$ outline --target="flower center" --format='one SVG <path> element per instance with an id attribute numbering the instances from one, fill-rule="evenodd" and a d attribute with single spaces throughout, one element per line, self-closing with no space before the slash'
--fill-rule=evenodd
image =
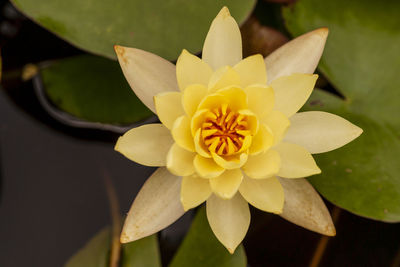
<path id="1" fill-rule="evenodd" d="M 202 136 L 204 143 L 208 148 L 210 152 L 225 156 L 234 154 L 240 150 L 243 144 L 245 137 L 250 134 L 248 127 L 247 116 L 231 110 L 229 109 L 228 105 L 224 104 L 221 107 L 211 110 L 210 114 L 202 124 Z"/>

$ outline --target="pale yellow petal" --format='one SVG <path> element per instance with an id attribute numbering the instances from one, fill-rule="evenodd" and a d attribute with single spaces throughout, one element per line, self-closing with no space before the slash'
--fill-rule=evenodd
<path id="1" fill-rule="evenodd" d="M 325 235 L 332 236 L 336 234 L 335 228 L 328 210 L 323 201 L 319 195 L 306 179 L 292 179 L 278 178 L 284 190 L 285 200 L 283 212 L 280 216 L 293 223 L 303 227 L 309 230 L 317 232 Z"/>
<path id="2" fill-rule="evenodd" d="M 131 242 L 155 233 L 165 228 L 174 222 L 184 214 L 184 211 L 180 199 L 180 192 L 181 178 L 173 175 L 165 168 L 160 168 L 153 173 L 153 174 L 145 183 L 137 195 L 129 211 L 123 227 L 120 240 L 123 243 Z"/>
<path id="3" fill-rule="evenodd" d="M 239 190 L 244 199 L 248 202 L 253 206 L 259 209 L 264 211 L 273 213 L 278 214 L 282 213 L 283 208 L 284 204 L 284 192 L 282 186 L 277 178 L 273 177 L 265 179 L 252 179 L 245 176 L 240 186 Z"/>
<path id="4" fill-rule="evenodd" d="M 119 63 L 126 79 L 132 89 L 138 97 L 148 108 L 154 112 L 156 112 L 153 97 L 159 93 L 171 91 L 179 91 L 175 71 L 175 65 L 168 61 L 154 54 L 139 49 L 120 46 L 115 45 L 114 48 L 117 55 Z"/>
<path id="5" fill-rule="evenodd" d="M 290 121 L 289 120 L 282 112 L 275 110 L 273 110 L 272 112 L 265 117 L 261 119 L 262 123 L 268 126 L 268 128 L 272 131 L 274 138 L 274 145 L 278 144 L 283 138 L 286 133 L 286 132 L 290 125 Z"/>
<path id="6" fill-rule="evenodd" d="M 224 173 L 217 177 L 209 180 L 211 188 L 214 193 L 215 194 L 221 198 L 225 199 L 229 199 L 233 197 L 236 193 L 237 192 L 242 181 L 243 177 L 242 171 L 239 169 L 235 169 L 231 170 L 226 170 Z"/>
<path id="7" fill-rule="evenodd" d="M 248 57 L 244 59 L 234 66 L 234 68 L 240 76 L 241 84 L 242 88 L 244 88 L 251 85 L 256 84 L 266 85 L 267 81 L 267 74 L 264 59 L 261 54 L 256 54 L 258 55 L 253 55 Z"/>
<path id="8" fill-rule="evenodd" d="M 243 90 L 246 92 L 248 100 L 248 105 L 249 109 L 253 112 L 260 118 L 262 118 L 269 114 L 273 110 L 275 100 L 274 91 L 271 87 L 258 85 L 254 85 L 247 87 Z"/>
<path id="9" fill-rule="evenodd" d="M 249 157 L 246 163 L 242 168 L 246 175 L 252 178 L 257 179 L 261 179 L 268 178 L 275 175 L 279 172 L 281 166 L 281 162 L 279 154 L 277 151 L 271 149 L 264 153 L 253 156 L 249 156 Z"/>
<path id="10" fill-rule="evenodd" d="M 187 176 L 182 178 L 181 191 L 181 200 L 183 207 L 185 211 L 196 207 L 205 201 L 209 198 L 212 192 L 210 187 L 209 180 L 201 178 L 196 175 Z"/>
<path id="11" fill-rule="evenodd" d="M 209 93 L 213 93 L 218 90 L 226 87 L 235 85 L 236 86 L 240 86 L 240 77 L 239 75 L 232 67 L 228 66 L 224 66 L 214 72 L 211 77 L 208 85 L 208 89 Z"/>
<path id="12" fill-rule="evenodd" d="M 274 137 L 271 129 L 267 126 L 263 124 L 261 124 L 257 133 L 252 139 L 252 143 L 249 150 L 249 154 L 251 155 L 255 155 L 261 153 L 263 153 L 273 145 L 274 141 Z"/>
<path id="13" fill-rule="evenodd" d="M 191 85 L 186 88 L 183 94 L 183 106 L 185 111 L 188 116 L 193 116 L 197 109 L 199 104 L 206 95 L 208 90 L 206 86 L 198 84 L 193 84 L 195 85 Z"/>
<path id="14" fill-rule="evenodd" d="M 317 111 L 310 111 L 308 112 L 297 113 L 290 118 L 291 124 L 284 139 L 287 142 L 296 144 L 305 147 L 311 154 L 327 152 L 341 147 L 355 139 L 362 133 L 362 129 L 343 118 L 330 113 Z"/>
<path id="15" fill-rule="evenodd" d="M 183 91 L 190 85 L 196 84 L 200 84 L 206 86 L 207 86 L 213 71 L 209 65 L 199 58 L 197 56 L 193 55 L 184 49 L 178 59 L 176 65 L 176 72 L 177 80 L 180 90 Z"/>
<path id="16" fill-rule="evenodd" d="M 285 116 L 289 117 L 296 113 L 305 103 L 311 94 L 317 79 L 319 75 L 303 74 L 293 74 L 289 76 L 283 76 L 275 80 L 270 84 L 274 91 L 275 97 L 275 105 L 274 109 L 278 110 L 285 114 Z"/>
<path id="17" fill-rule="evenodd" d="M 265 62 L 268 75 L 268 79 L 269 83 L 281 76 L 287 76 L 296 73 L 306 73 L 310 74 L 314 72 L 317 66 L 323 51 L 328 33 L 328 28 L 321 28 L 302 35 L 282 46 L 265 58 Z"/>
<path id="18" fill-rule="evenodd" d="M 195 149 L 197 153 L 201 156 L 208 158 L 211 158 L 211 154 L 208 149 L 205 145 L 202 138 L 201 137 L 201 129 L 198 129 L 195 135 L 194 141 L 195 143 Z"/>
<path id="19" fill-rule="evenodd" d="M 206 62 L 215 70 L 223 66 L 228 65 L 233 66 L 242 59 L 242 43 L 240 30 L 234 18 L 231 16 L 227 7 L 223 7 L 217 16 L 213 21 L 205 40 L 202 53 L 202 59 Z"/>
<path id="20" fill-rule="evenodd" d="M 212 156 L 215 162 L 224 169 L 234 169 L 242 167 L 246 162 L 248 157 L 247 153 L 243 153 L 229 156 L 222 156 L 215 154 L 217 153 L 212 153 Z"/>
<path id="21" fill-rule="evenodd" d="M 279 153 L 281 160 L 281 167 L 278 173 L 278 176 L 286 178 L 300 178 L 309 176 L 321 173 L 321 171 L 317 165 L 311 154 L 304 148 L 298 145 L 283 142 L 273 148 Z"/>
<path id="22" fill-rule="evenodd" d="M 214 160 L 212 158 L 208 158 L 200 156 L 201 155 L 196 155 L 194 161 L 194 166 L 197 173 L 197 174 L 203 178 L 213 178 L 217 177 L 222 174 L 225 170 L 225 169 L 216 164 Z"/>
<path id="23" fill-rule="evenodd" d="M 247 127 L 250 132 L 251 135 L 253 136 L 258 132 L 259 128 L 259 121 L 257 116 L 251 111 L 247 109 L 243 109 L 238 111 L 239 114 L 247 116 L 246 117 Z"/>
<path id="24" fill-rule="evenodd" d="M 227 100 L 229 108 L 236 111 L 240 110 L 245 109 L 248 107 L 247 100 L 247 96 L 245 92 L 240 88 L 236 87 L 228 87 L 230 88 L 226 88 L 218 90 L 216 94 L 221 95 Z"/>
<path id="25" fill-rule="evenodd" d="M 191 152 L 184 149 L 175 143 L 172 146 L 168 153 L 167 158 L 167 163 L 166 165 L 169 171 L 175 175 L 180 176 L 187 176 L 192 175 L 195 171 L 193 162 L 196 155 L 196 153 Z"/>
<path id="26" fill-rule="evenodd" d="M 150 166 L 166 166 L 166 156 L 173 142 L 172 136 L 167 128 L 161 124 L 147 124 L 130 130 L 119 138 L 115 146 L 115 150 L 119 152 L 129 159 L 143 165 Z"/>
<path id="27" fill-rule="evenodd" d="M 190 126 L 190 119 L 186 116 L 181 116 L 175 120 L 175 122 L 171 131 L 173 137 L 176 143 L 183 148 L 189 151 L 195 152 L 194 144 L 193 135 L 192 137 Z"/>
<path id="28" fill-rule="evenodd" d="M 158 94 L 154 97 L 154 101 L 156 108 L 156 112 L 160 120 L 168 129 L 172 129 L 172 127 L 176 119 L 184 114 L 182 103 L 182 93 L 178 92 L 167 92 Z"/>
<path id="29" fill-rule="evenodd" d="M 242 242 L 246 234 L 250 224 L 250 211 L 247 203 L 238 192 L 233 198 L 226 200 L 220 198 L 213 194 L 207 201 L 206 207 L 207 217 L 211 228 L 217 238 L 227 249 L 232 254 L 233 254 L 238 245 Z"/>

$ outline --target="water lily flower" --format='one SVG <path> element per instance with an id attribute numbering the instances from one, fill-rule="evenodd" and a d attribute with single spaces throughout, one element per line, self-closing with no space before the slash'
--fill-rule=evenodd
<path id="1" fill-rule="evenodd" d="M 328 235 L 335 235 L 335 230 L 330 215 L 318 194 L 304 178 L 321 172 L 311 154 L 326 152 L 341 147 L 359 136 L 362 130 L 341 117 L 329 113 L 314 111 L 297 113 L 310 96 L 318 76 L 313 73 L 321 56 L 328 32 L 326 28 L 318 29 L 301 36 L 286 44 L 264 59 L 260 54 L 242 59 L 242 46 L 240 29 L 225 6 L 213 21 L 205 40 L 201 59 L 185 50 L 180 55 L 175 65 L 153 54 L 138 49 L 114 46 L 125 77 L 136 94 L 160 118 L 161 124 L 150 124 L 131 129 L 120 138 L 114 148 L 128 158 L 143 165 L 160 167 L 146 182 L 137 196 L 128 214 L 121 236 L 121 242 L 130 242 L 152 234 L 166 227 L 178 219 L 186 211 L 206 202 L 207 217 L 212 230 L 220 242 L 232 253 L 246 235 L 250 222 L 249 204 L 263 211 L 279 214 L 286 219 L 311 230 Z"/>

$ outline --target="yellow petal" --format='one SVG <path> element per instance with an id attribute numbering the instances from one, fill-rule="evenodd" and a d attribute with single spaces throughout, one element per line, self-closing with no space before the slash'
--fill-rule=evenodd
<path id="1" fill-rule="evenodd" d="M 180 192 L 181 178 L 173 175 L 165 168 L 158 168 L 149 179 L 148 178 L 136 197 L 130 209 L 124 224 L 121 235 L 121 242 L 125 243 L 137 240 L 155 233 L 165 228 L 174 222 L 184 214 L 184 211 L 180 199 Z"/>
<path id="2" fill-rule="evenodd" d="M 189 151 L 195 152 L 193 151 L 195 151 L 193 138 L 191 134 L 190 123 L 190 119 L 186 116 L 181 116 L 175 120 L 175 122 L 171 131 L 173 137 L 176 143 L 183 148 Z"/>
<path id="3" fill-rule="evenodd" d="M 321 173 L 321 171 L 314 160 L 310 153 L 304 148 L 298 145 L 283 142 L 273 148 L 279 153 L 281 160 L 281 167 L 278 173 L 278 176 L 286 178 L 300 178 L 309 176 Z"/>
<path id="4" fill-rule="evenodd" d="M 188 176 L 182 178 L 181 191 L 181 200 L 183 207 L 185 211 L 196 207 L 205 201 L 209 198 L 212 192 L 209 184 L 209 180 L 201 178 L 196 175 Z"/>
<path id="5" fill-rule="evenodd" d="M 245 176 L 240 186 L 239 190 L 244 199 L 248 202 L 253 206 L 259 209 L 264 211 L 278 214 L 282 213 L 284 202 L 284 192 L 282 186 L 276 177 L 273 177 L 265 179 L 252 179 Z"/>
<path id="6" fill-rule="evenodd" d="M 157 114 L 160 120 L 168 129 L 172 129 L 172 127 L 176 119 L 184 114 L 182 103 L 182 93 L 178 92 L 167 92 L 156 95 L 154 98 L 154 102 L 156 107 Z"/>
<path id="7" fill-rule="evenodd" d="M 201 129 L 198 129 L 195 135 L 194 144 L 195 142 L 195 149 L 197 153 L 201 156 L 208 158 L 211 158 L 211 155 L 208 149 L 205 145 L 202 138 L 201 137 Z"/>
<path id="8" fill-rule="evenodd" d="M 240 169 L 235 169 L 233 170 L 228 170 L 224 172 L 224 173 L 217 177 L 209 180 L 211 188 L 214 193 L 221 198 L 225 199 L 229 199 L 233 197 L 236 193 L 242 181 L 243 177 L 243 175 Z"/>
<path id="9" fill-rule="evenodd" d="M 245 236 L 249 227 L 250 221 L 250 211 L 247 203 L 238 192 L 234 197 L 228 200 L 225 200 L 213 195 L 207 200 L 206 209 L 208 221 L 212 230 L 217 238 L 227 249 L 232 254 L 233 254 L 238 245 L 241 243 Z"/>
<path id="10" fill-rule="evenodd" d="M 138 97 L 148 108 L 154 112 L 156 111 L 154 104 L 153 97 L 159 93 L 179 90 L 176 78 L 175 69 L 175 65 L 168 61 L 154 54 L 138 49 L 119 46 L 116 45 L 114 48 L 124 75 L 130 86 Z"/>
<path id="11" fill-rule="evenodd" d="M 257 179 L 261 179 L 268 178 L 275 175 L 279 172 L 281 166 L 281 162 L 280 157 L 277 151 L 269 150 L 264 153 L 253 156 L 249 156 L 249 157 L 246 163 L 242 168 L 246 175 L 252 178 Z"/>
<path id="12" fill-rule="evenodd" d="M 166 156 L 173 142 L 172 136 L 167 128 L 161 124 L 147 124 L 130 130 L 120 137 L 116 143 L 115 150 L 119 152 L 129 159 L 143 165 L 150 166 L 166 166 Z"/>
<path id="13" fill-rule="evenodd" d="M 224 66 L 215 71 L 212 75 L 209 82 L 208 87 L 209 93 L 213 93 L 218 90 L 226 87 L 235 85 L 236 86 L 240 86 L 240 77 L 239 75 L 232 67 L 228 66 Z"/>
<path id="14" fill-rule="evenodd" d="M 281 112 L 276 110 L 274 110 L 260 121 L 267 126 L 272 131 L 274 139 L 274 145 L 278 144 L 283 138 L 286 133 L 287 129 L 289 128 L 290 122 L 288 118 Z"/>
<path id="15" fill-rule="evenodd" d="M 306 179 L 292 179 L 278 178 L 284 190 L 285 200 L 283 212 L 280 216 L 293 223 L 315 232 L 330 236 L 334 236 L 336 233 L 335 228 L 328 210 L 323 201 L 319 195 Z"/>
<path id="16" fill-rule="evenodd" d="M 238 113 L 246 116 L 247 117 L 246 119 L 248 126 L 247 125 L 249 132 L 250 130 L 250 134 L 253 136 L 258 132 L 259 128 L 259 121 L 257 116 L 251 111 L 247 109 L 241 109 L 243 110 L 239 110 Z M 239 130 L 238 132 L 240 133 Z"/>
<path id="17" fill-rule="evenodd" d="M 220 156 L 215 153 L 212 153 L 212 156 L 215 162 L 224 169 L 234 169 L 242 167 L 246 162 L 248 157 L 247 153 L 243 153 L 229 156 Z"/>
<path id="18" fill-rule="evenodd" d="M 208 117 L 214 117 L 215 119 L 215 115 L 207 109 L 203 109 L 196 111 L 191 120 L 191 128 L 192 136 L 195 136 L 197 131 L 200 129 L 201 129 L 203 123 L 206 119 Z M 216 101 L 218 101 L 217 99 Z"/>
<path id="19" fill-rule="evenodd" d="M 230 88 L 226 88 L 218 90 L 216 94 L 221 95 L 228 101 L 228 105 L 231 110 L 237 110 L 245 109 L 248 107 L 247 102 L 247 96 L 245 92 L 241 89 L 236 87 L 228 87 Z"/>
<path id="20" fill-rule="evenodd" d="M 285 136 L 284 140 L 291 143 L 297 144 L 304 147 L 312 154 L 327 152 L 341 147 L 355 139 L 362 133 L 362 129 L 358 127 L 341 117 L 330 113 L 317 111 L 311 111 L 309 112 L 304 112 L 293 115 L 290 120 L 291 122 L 291 126 Z"/>
<path id="21" fill-rule="evenodd" d="M 235 20 L 231 16 L 227 7 L 223 7 L 212 23 L 204 43 L 202 55 L 203 60 L 206 62 L 215 70 L 223 66 L 228 65 L 232 66 L 239 62 L 242 58 L 242 43 L 240 30 Z"/>
<path id="22" fill-rule="evenodd" d="M 258 85 L 254 85 L 247 87 L 243 90 L 246 92 L 248 100 L 248 106 L 250 110 L 256 114 L 259 118 L 263 118 L 271 112 L 274 106 L 275 97 L 273 89 L 271 87 Z"/>
<path id="23" fill-rule="evenodd" d="M 177 80 L 180 90 L 183 91 L 190 85 L 195 84 L 200 84 L 206 86 L 208 83 L 213 71 L 209 65 L 199 58 L 197 56 L 193 55 L 184 49 L 178 59 L 176 65 L 176 72 Z"/>
<path id="24" fill-rule="evenodd" d="M 274 80 L 271 84 L 275 94 L 275 109 L 285 114 L 285 116 L 289 117 L 296 113 L 304 104 L 307 100 L 311 94 L 317 79 L 319 75 L 303 74 L 293 74 L 289 76 L 284 76 Z"/>
<path id="25" fill-rule="evenodd" d="M 213 178 L 217 177 L 222 174 L 225 170 L 225 169 L 216 164 L 214 160 L 210 158 L 206 158 L 199 155 L 196 155 L 193 163 L 197 174 L 203 178 Z"/>
<path id="26" fill-rule="evenodd" d="M 195 157 L 196 153 L 190 152 L 182 148 L 178 145 L 176 143 L 172 145 L 172 146 L 168 153 L 167 158 L 167 163 L 166 165 L 169 171 L 173 174 L 179 176 L 187 176 L 192 175 L 195 171 L 193 162 Z"/>
<path id="27" fill-rule="evenodd" d="M 259 130 L 255 136 L 253 137 L 249 152 L 250 155 L 254 155 L 265 152 L 265 151 L 271 147 L 274 141 L 273 133 L 272 132 L 269 128 L 269 127 L 263 124 L 259 127 Z"/>
<path id="28" fill-rule="evenodd" d="M 234 66 L 234 70 L 236 70 L 240 77 L 241 83 L 242 88 L 255 84 L 266 85 L 267 79 L 267 74 L 264 59 L 261 54 L 256 54 L 258 55 L 253 55 L 248 57 L 244 59 Z"/>
<path id="29" fill-rule="evenodd" d="M 269 83 L 279 77 L 290 75 L 294 73 L 306 73 L 310 74 L 314 72 L 317 66 L 323 51 L 328 33 L 328 28 L 321 28 L 302 35 L 282 46 L 265 58 L 265 62 L 268 76 Z"/>
<path id="30" fill-rule="evenodd" d="M 183 106 L 185 111 L 188 116 L 193 116 L 197 109 L 199 104 L 205 96 L 207 93 L 207 87 L 199 84 L 193 84 L 195 85 L 191 85 L 186 88 L 183 94 Z"/>

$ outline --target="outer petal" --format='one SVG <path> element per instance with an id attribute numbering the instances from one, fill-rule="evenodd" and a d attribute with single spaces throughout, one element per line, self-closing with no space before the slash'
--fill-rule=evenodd
<path id="1" fill-rule="evenodd" d="M 182 93 L 178 92 L 166 92 L 158 94 L 154 97 L 154 101 L 157 113 L 160 120 L 168 129 L 172 129 L 172 127 L 176 119 L 184 114 L 182 103 Z"/>
<path id="2" fill-rule="evenodd" d="M 193 163 L 196 171 L 198 175 L 204 178 L 213 178 L 217 177 L 222 174 L 225 170 L 225 169 L 216 164 L 214 160 L 210 158 L 206 158 L 199 155 L 196 155 Z"/>
<path id="3" fill-rule="evenodd" d="M 209 65 L 196 56 L 191 54 L 185 49 L 184 49 L 178 59 L 176 65 L 176 72 L 177 80 L 180 90 L 183 91 L 190 85 L 195 84 L 201 84 L 207 86 L 208 83 L 213 71 Z"/>
<path id="4" fill-rule="evenodd" d="M 207 210 L 207 217 L 211 228 L 217 238 L 228 250 L 232 254 L 244 238 L 248 229 L 250 222 L 250 211 L 247 203 L 240 194 L 236 194 L 232 199 L 224 200 L 214 195 L 211 196 L 207 201 L 206 212 Z"/>
<path id="5" fill-rule="evenodd" d="M 290 122 L 288 118 L 281 112 L 276 110 L 273 110 L 272 112 L 265 117 L 261 119 L 261 122 L 269 127 L 271 130 L 273 134 L 274 138 L 274 144 L 278 144 L 281 141 L 285 134 L 290 124 Z"/>
<path id="6" fill-rule="evenodd" d="M 182 148 L 178 145 L 175 143 L 171 148 L 168 153 L 167 158 L 167 167 L 169 171 L 175 175 L 180 176 L 187 176 L 192 175 L 195 171 L 193 163 L 194 158 L 196 154 L 197 153 L 190 152 Z"/>
<path id="7" fill-rule="evenodd" d="M 278 77 L 290 75 L 294 73 L 308 73 L 310 74 L 314 72 L 317 66 L 323 51 L 328 33 L 329 32 L 327 28 L 320 28 L 300 36 L 284 45 L 276 50 L 267 57 L 265 59 L 269 82 L 273 81 Z"/>
<path id="8" fill-rule="evenodd" d="M 281 167 L 278 173 L 278 176 L 286 178 L 300 178 L 309 176 L 321 173 L 321 170 L 319 169 L 310 153 L 304 148 L 298 145 L 287 143 L 282 143 L 273 148 L 279 153 L 281 160 Z"/>
<path id="9" fill-rule="evenodd" d="M 171 131 L 173 137 L 176 143 L 183 148 L 189 151 L 190 151 L 194 152 L 195 150 L 193 138 L 191 132 L 190 123 L 190 119 L 186 116 L 181 116 L 175 120 L 175 122 Z"/>
<path id="10" fill-rule="evenodd" d="M 207 87 L 199 84 L 193 84 L 195 85 L 188 86 L 185 90 L 183 94 L 183 101 L 182 99 L 183 106 L 185 111 L 188 116 L 193 116 L 197 109 L 199 104 L 205 96 L 207 93 Z"/>
<path id="11" fill-rule="evenodd" d="M 248 105 L 249 109 L 255 113 L 259 118 L 263 118 L 271 112 L 274 106 L 275 99 L 274 95 L 274 91 L 271 87 L 258 85 L 253 85 L 248 87 L 243 90 L 246 92 L 248 100 Z"/>
<path id="12" fill-rule="evenodd" d="M 228 65 L 233 66 L 242 59 L 242 43 L 240 30 L 234 18 L 232 18 L 227 7 L 223 7 L 212 23 L 204 43 L 202 56 L 203 60 L 211 66 L 215 70 L 223 66 Z"/>
<path id="13" fill-rule="evenodd" d="M 183 177 L 181 187 L 181 201 L 185 211 L 196 207 L 205 201 L 209 198 L 212 192 L 209 184 L 209 180 L 201 178 L 196 175 L 191 176 Z"/>
<path id="14" fill-rule="evenodd" d="M 251 147 L 250 145 L 249 153 L 250 155 L 254 155 L 265 152 L 265 151 L 271 147 L 274 142 L 274 137 L 272 132 L 269 128 L 269 127 L 263 124 L 261 124 L 259 128 L 259 130 L 255 136 L 253 137 Z"/>
<path id="15" fill-rule="evenodd" d="M 279 172 L 281 166 L 281 162 L 280 157 L 278 152 L 274 150 L 268 150 L 267 152 L 254 156 L 249 156 L 249 157 L 246 163 L 242 168 L 246 175 L 252 178 L 257 179 L 261 179 L 268 178 L 275 175 Z"/>
<path id="16" fill-rule="evenodd" d="M 265 64 L 262 55 L 258 54 L 247 57 L 234 66 L 234 70 L 239 74 L 242 88 L 244 88 L 250 85 L 257 84 L 266 85 L 267 80 L 267 76 Z"/>
<path id="17" fill-rule="evenodd" d="M 284 193 L 283 188 L 280 183 L 276 177 L 272 177 L 267 179 L 252 179 L 245 176 L 239 190 L 241 194 L 245 199 L 248 202 L 255 207 L 259 209 L 264 211 L 278 214 L 282 213 L 283 208 L 284 204 Z"/>
<path id="18" fill-rule="evenodd" d="M 153 100 L 154 96 L 162 92 L 175 91 L 179 90 L 176 78 L 175 69 L 175 65 L 168 61 L 154 54 L 138 49 L 119 46 L 115 45 L 114 48 L 115 50 L 124 75 L 132 89 L 142 102 L 151 110 L 155 113 L 155 108 Z"/>
<path id="19" fill-rule="evenodd" d="M 317 111 L 310 111 L 308 112 L 297 113 L 290 118 L 291 125 L 284 139 L 285 141 L 297 144 L 306 148 L 311 153 L 324 153 L 338 148 L 350 142 L 356 138 L 362 133 L 362 129 L 358 127 L 341 117 L 330 113 Z"/>
<path id="20" fill-rule="evenodd" d="M 310 230 L 329 236 L 334 236 L 336 233 L 330 214 L 323 201 L 313 187 L 308 182 L 306 179 L 289 179 L 279 178 L 284 190 L 285 198 L 285 202 L 283 210 L 282 217 L 291 222 Z"/>
<path id="21" fill-rule="evenodd" d="M 115 150 L 121 153 L 126 157 L 131 160 L 146 166 L 166 166 L 166 156 L 173 142 L 172 136 L 167 128 L 161 124 L 147 124 L 130 130 L 120 137 L 116 143 Z"/>
<path id="22" fill-rule="evenodd" d="M 228 170 L 226 171 L 221 175 L 215 178 L 209 180 L 211 188 L 214 193 L 221 198 L 225 199 L 229 199 L 233 197 L 236 193 L 242 181 L 243 177 L 243 175 L 240 169 L 235 169 L 233 170 Z"/>
<path id="23" fill-rule="evenodd" d="M 153 174 L 145 183 L 136 197 L 131 207 L 124 224 L 121 235 L 121 242 L 124 243 L 131 242 L 150 235 L 163 229 L 171 224 L 184 214 L 184 210 L 180 201 L 180 190 L 181 178 L 173 175 L 165 168 L 160 168 L 153 173 Z"/>
<path id="24" fill-rule="evenodd" d="M 311 94 L 317 79 L 319 75 L 301 74 L 293 74 L 289 76 L 284 76 L 274 80 L 271 84 L 275 94 L 275 109 L 280 111 L 289 117 L 296 113 L 304 104 L 307 100 Z"/>

